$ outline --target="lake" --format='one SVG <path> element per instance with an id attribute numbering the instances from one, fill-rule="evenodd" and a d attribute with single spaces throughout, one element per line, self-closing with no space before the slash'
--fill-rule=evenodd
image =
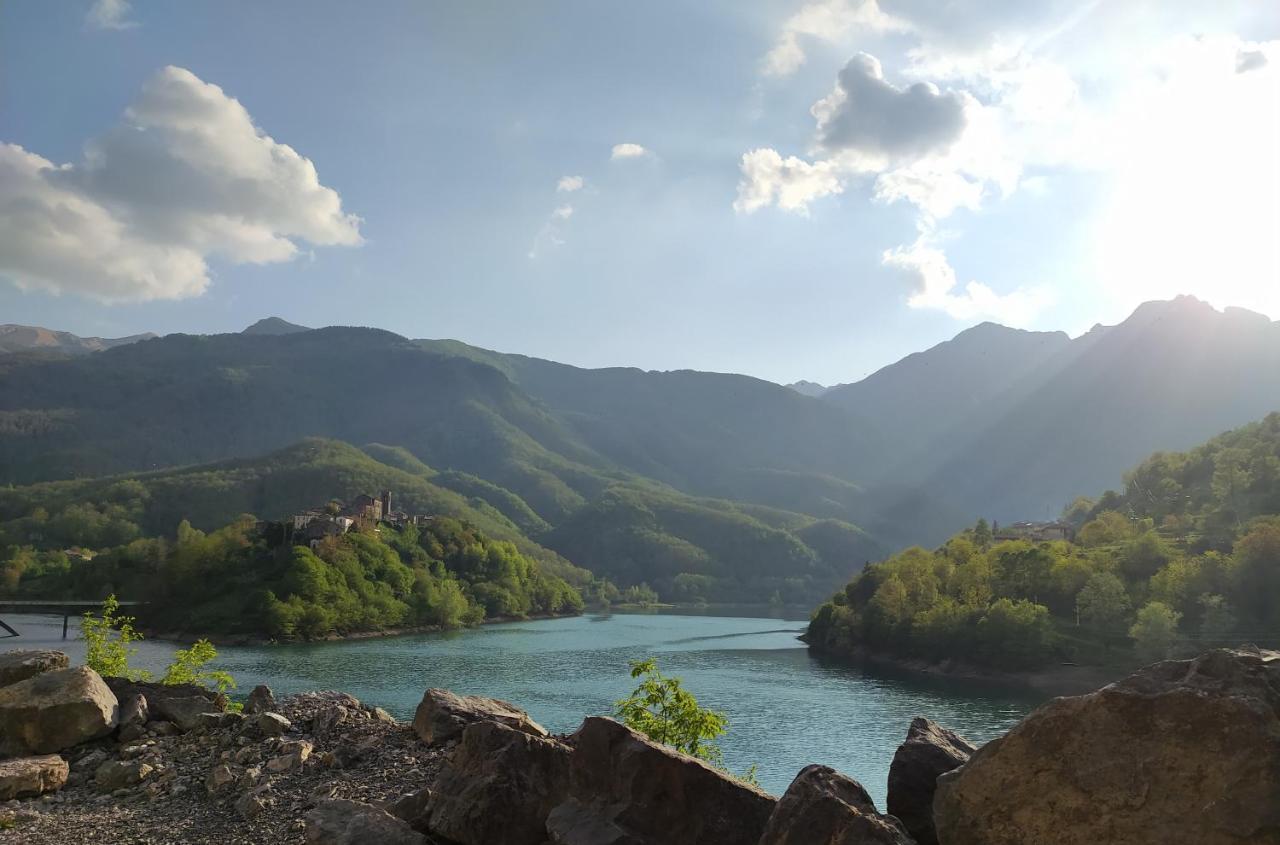
<path id="1" fill-rule="evenodd" d="M 762 787 L 780 795 L 797 772 L 808 763 L 825 763 L 861 781 L 883 811 L 888 766 L 914 715 L 925 715 L 979 743 L 1006 731 L 1044 698 L 942 680 L 874 674 L 813 657 L 796 638 L 806 625 L 803 620 L 699 615 L 617 613 L 492 625 L 464 631 L 315 644 L 221 648 L 217 665 L 233 673 L 243 694 L 259 683 L 268 683 L 278 695 L 314 689 L 338 689 L 385 708 L 401 719 L 411 719 L 424 689 L 434 687 L 503 698 L 520 705 L 551 731 L 572 731 L 585 715 L 605 714 L 635 686 L 628 674 L 628 661 L 656 655 L 663 673 L 680 676 L 703 705 L 725 711 L 730 728 L 721 741 L 727 765 L 739 773 L 756 763 Z M 0 641 L 0 649 L 47 647 L 65 649 L 77 662 L 83 658 L 83 642 L 61 639 L 61 617 L 5 615 L 22 637 Z M 134 665 L 157 671 L 168 662 L 175 644 L 143 641 Z"/>

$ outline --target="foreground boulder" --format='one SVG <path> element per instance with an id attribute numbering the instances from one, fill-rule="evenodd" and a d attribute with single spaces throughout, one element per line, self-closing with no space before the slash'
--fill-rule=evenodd
<path id="1" fill-rule="evenodd" d="M 53 753 L 110 733 L 118 722 L 118 701 L 101 677 L 92 669 L 81 665 L 74 668 L 46 671 L 0 689 L 0 755 L 7 756 Z"/>
<path id="2" fill-rule="evenodd" d="M 200 713 L 224 711 L 226 703 L 225 696 L 201 686 L 193 684 L 165 685 L 153 682 L 133 681 L 123 678 L 112 677 L 105 680 L 120 701 L 127 701 L 137 694 L 145 699 L 147 713 L 150 719 L 168 721 L 176 725 L 183 731 L 190 731 L 200 727 Z"/>
<path id="3" fill-rule="evenodd" d="M 1136 845 L 1177 842 L 1217 845 L 1280 842 L 1280 653 L 1248 649 L 1209 651 L 1194 660 L 1159 662 L 1092 694 L 1053 700 L 1032 713 L 1006 735 L 984 746 L 961 768 L 940 778 L 934 809 L 939 840 L 947 845 L 1015 845 L 1034 842 L 1080 845 L 1115 842 Z"/>
<path id="4" fill-rule="evenodd" d="M 0 801 L 36 796 L 60 789 L 66 782 L 69 775 L 69 764 L 58 755 L 45 755 L 0 761 Z"/>
<path id="5" fill-rule="evenodd" d="M 759 845 L 910 845 L 913 841 L 899 820 L 892 816 L 879 814 L 870 796 L 858 782 L 826 766 L 810 765 L 799 773 L 777 804 L 759 841 Z"/>
<path id="6" fill-rule="evenodd" d="M 547 730 L 531 719 L 526 712 L 507 702 L 496 699 L 477 696 L 461 696 L 445 689 L 427 689 L 415 713 L 413 727 L 420 739 L 429 744 L 440 744 L 458 738 L 468 725 L 483 721 L 493 721 L 530 735 L 544 737 L 548 735 Z"/>
<path id="7" fill-rule="evenodd" d="M 556 740 L 531 735 L 499 722 L 477 722 L 466 729 L 459 744 L 448 757 L 432 789 L 424 815 L 428 831 L 463 845 L 540 845 L 547 840 L 546 819 L 553 808 L 565 800 L 568 792 L 571 748 Z"/>
<path id="8" fill-rule="evenodd" d="M 257 685 L 250 693 L 244 704 L 243 711 L 245 715 L 251 715 L 261 713 L 276 711 L 278 707 L 275 696 L 270 688 L 265 685 Z"/>
<path id="9" fill-rule="evenodd" d="M 933 805 L 938 777 L 959 767 L 969 759 L 976 749 L 967 740 L 924 717 L 917 717 L 912 720 L 905 742 L 897 749 L 890 768 L 888 778 L 887 811 L 898 819 L 919 845 L 937 845 L 938 840 L 933 820 Z"/>
<path id="10" fill-rule="evenodd" d="M 323 800 L 305 816 L 305 840 L 312 845 L 408 845 L 427 845 L 428 840 L 402 820 L 377 807 L 359 802 L 342 799 Z"/>
<path id="11" fill-rule="evenodd" d="M 68 668 L 70 664 L 69 655 L 55 650 L 15 650 L 0 654 L 0 687 L 11 685 L 44 672 Z"/>
<path id="12" fill-rule="evenodd" d="M 589 717 L 568 741 L 573 747 L 568 800 L 552 812 L 547 820 L 547 830 L 556 845 L 597 845 L 601 843 L 644 845 L 680 842 L 689 845 L 756 845 L 777 802 L 773 797 L 697 759 L 654 742 L 610 718 Z"/>

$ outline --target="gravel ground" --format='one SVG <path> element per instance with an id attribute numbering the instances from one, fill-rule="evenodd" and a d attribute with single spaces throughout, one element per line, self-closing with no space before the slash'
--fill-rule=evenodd
<path id="1" fill-rule="evenodd" d="M 335 797 L 374 803 L 390 801 L 432 783 L 445 751 L 424 746 L 410 727 L 341 693 L 307 693 L 282 700 L 277 710 L 292 723 L 282 736 L 266 737 L 245 723 L 212 726 L 186 734 L 163 736 L 152 731 L 136 742 L 122 744 L 109 739 L 80 746 L 64 755 L 71 764 L 71 777 L 60 793 L 0 805 L 0 843 L 35 845 L 213 843 L 220 845 L 304 842 L 302 815 L 319 799 Z M 152 767 L 141 781 L 106 792 L 94 779 L 98 767 L 108 760 L 134 761 Z M 308 756 L 304 744 L 314 746 Z"/>

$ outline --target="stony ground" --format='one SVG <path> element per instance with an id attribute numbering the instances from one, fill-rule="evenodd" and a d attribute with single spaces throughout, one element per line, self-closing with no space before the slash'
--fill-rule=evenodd
<path id="1" fill-rule="evenodd" d="M 253 715 L 239 721 L 234 716 L 185 734 L 158 735 L 153 726 L 146 735 L 125 744 L 107 739 L 77 747 L 65 755 L 72 766 L 68 784 L 59 792 L 36 799 L 0 804 L 0 842 L 28 845 L 68 845 L 97 842 L 124 845 L 160 845 L 164 843 L 304 843 L 302 815 L 320 799 L 338 797 L 373 803 L 390 801 L 432 783 L 445 751 L 426 747 L 409 726 L 342 693 L 309 693 L 282 700 L 276 710 L 291 723 L 281 734 L 259 728 Z M 120 761 L 103 774 L 97 774 L 107 761 Z"/>

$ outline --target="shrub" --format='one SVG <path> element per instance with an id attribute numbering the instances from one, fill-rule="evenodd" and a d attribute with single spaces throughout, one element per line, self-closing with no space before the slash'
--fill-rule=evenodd
<path id="1" fill-rule="evenodd" d="M 103 601 L 100 616 L 95 617 L 92 612 L 85 612 L 81 627 L 81 637 L 87 642 L 85 664 L 104 677 L 123 677 L 132 680 L 149 680 L 150 674 L 143 670 L 132 670 L 129 666 L 130 658 L 138 652 L 130 643 L 142 640 L 143 636 L 133 628 L 135 617 L 118 615 L 119 603 L 113 593 Z"/>

